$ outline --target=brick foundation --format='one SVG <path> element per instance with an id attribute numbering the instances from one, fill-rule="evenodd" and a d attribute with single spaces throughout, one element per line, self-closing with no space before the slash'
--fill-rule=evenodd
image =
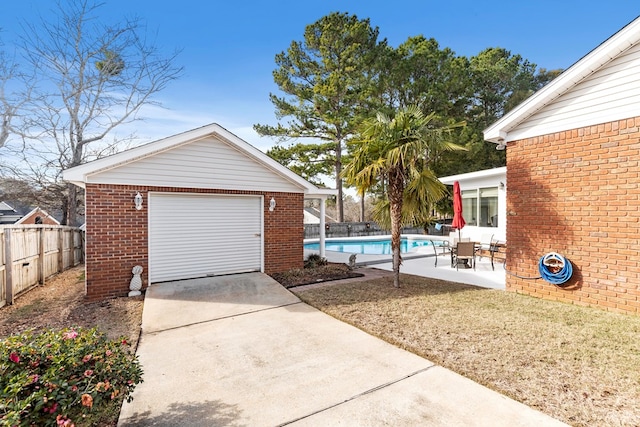
<path id="1" fill-rule="evenodd" d="M 508 271 L 519 276 L 528 277 L 539 276 L 537 268 L 539 258 L 549 252 L 558 252 L 572 262 L 574 270 L 572 279 L 562 289 L 543 280 L 528 280 L 507 274 L 507 290 L 554 300 L 598 307 L 608 310 L 636 314 L 640 313 L 640 205 L 640 117 L 632 118 L 508 143 L 507 156 L 507 211 Z"/>
<path id="2" fill-rule="evenodd" d="M 239 191 L 193 189 L 115 185 L 86 184 L 86 265 L 87 299 L 96 300 L 127 295 L 134 265 L 141 265 L 144 269 L 143 276 L 143 287 L 148 286 L 148 213 L 147 204 L 149 192 L 175 192 L 209 194 L 247 194 L 264 196 L 264 265 L 266 274 L 284 271 L 293 268 L 301 268 L 303 264 L 303 205 L 304 195 L 300 193 L 245 192 Z M 145 202 L 141 211 L 134 208 L 133 198 L 137 191 L 141 193 Z M 268 209 L 271 196 L 277 200 L 277 207 L 272 213 Z"/>

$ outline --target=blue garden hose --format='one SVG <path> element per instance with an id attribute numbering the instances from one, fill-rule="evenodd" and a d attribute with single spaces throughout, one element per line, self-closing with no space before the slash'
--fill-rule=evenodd
<path id="1" fill-rule="evenodd" d="M 539 270 L 541 277 L 548 282 L 557 285 L 563 284 L 571 278 L 572 274 L 572 263 L 561 255 L 554 252 L 549 252 L 539 259 Z"/>

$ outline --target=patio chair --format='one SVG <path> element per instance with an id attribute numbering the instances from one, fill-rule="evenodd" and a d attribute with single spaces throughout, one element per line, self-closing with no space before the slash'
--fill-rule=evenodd
<path id="1" fill-rule="evenodd" d="M 495 270 L 494 263 L 494 258 L 502 261 L 504 266 L 506 263 L 506 252 L 507 246 L 506 242 L 503 242 L 496 240 L 492 243 L 490 251 L 491 257 L 491 265 L 493 270 Z"/>
<path id="2" fill-rule="evenodd" d="M 444 255 L 446 251 L 450 251 L 451 249 L 450 245 L 448 240 L 435 240 L 431 239 L 430 241 L 431 245 L 432 246 L 434 251 L 435 261 L 434 267 L 437 267 L 438 259 L 438 248 L 441 248 L 441 255 Z"/>
<path id="3" fill-rule="evenodd" d="M 453 261 L 458 271 L 460 262 L 463 261 L 467 262 L 470 261 L 474 271 L 476 266 L 475 259 L 475 243 L 470 241 L 462 242 L 462 241 L 457 243 L 455 253 L 453 256 Z"/>
<path id="4" fill-rule="evenodd" d="M 448 250 L 451 253 L 454 249 L 455 244 L 454 243 L 454 236 L 458 233 L 450 232 L 447 240 L 443 240 L 441 245 L 444 255 L 444 252 Z"/>
<path id="5" fill-rule="evenodd" d="M 482 259 L 483 255 L 491 256 L 491 252 L 493 241 L 494 234 L 482 234 L 479 244 L 476 247 L 476 252 L 479 258 Z"/>
<path id="6" fill-rule="evenodd" d="M 457 250 L 457 246 L 459 242 L 470 242 L 470 238 L 468 237 L 453 237 L 453 231 L 450 235 L 450 239 L 451 239 L 449 244 L 451 259 L 451 266 L 453 269 L 454 265 L 454 257 Z M 457 236 L 457 233 L 454 234 Z"/>
<path id="7" fill-rule="evenodd" d="M 435 262 L 434 267 L 437 267 L 438 257 L 437 251 L 437 247 L 435 242 L 434 240 L 430 240 L 430 242 L 434 250 Z M 444 254 L 444 249 L 443 252 Z"/>
<path id="8" fill-rule="evenodd" d="M 450 248 L 454 247 L 454 240 L 457 236 L 458 235 L 457 232 L 452 232 L 454 231 L 450 232 L 449 233 L 448 241 L 448 245 Z"/>

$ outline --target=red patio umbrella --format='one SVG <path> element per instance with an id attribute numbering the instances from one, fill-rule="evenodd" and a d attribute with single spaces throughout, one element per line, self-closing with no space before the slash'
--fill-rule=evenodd
<path id="1" fill-rule="evenodd" d="M 460 238 L 460 230 L 464 227 L 466 223 L 463 217 L 463 212 L 461 192 L 459 182 L 455 181 L 453 185 L 453 207 L 454 215 L 451 226 L 457 229 L 459 234 L 459 240 Z"/>

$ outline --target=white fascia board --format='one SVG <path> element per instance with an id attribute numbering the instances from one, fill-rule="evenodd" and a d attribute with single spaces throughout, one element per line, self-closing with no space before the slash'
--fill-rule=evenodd
<path id="1" fill-rule="evenodd" d="M 489 142 L 498 143 L 511 141 L 516 138 L 510 138 L 509 133 L 515 128 L 542 108 L 549 104 L 604 65 L 635 44 L 640 40 L 640 16 L 586 55 L 548 84 L 528 98 L 503 117 L 483 131 L 484 139 Z"/>
<path id="2" fill-rule="evenodd" d="M 330 196 L 336 196 L 338 193 L 338 189 L 324 188 L 317 187 L 313 190 L 305 190 L 305 199 L 311 199 L 315 198 L 318 199 L 326 199 Z"/>
<path id="3" fill-rule="evenodd" d="M 466 173 L 443 177 L 437 179 L 445 185 L 452 185 L 456 181 L 464 181 L 473 180 L 481 178 L 486 178 L 496 176 L 503 176 L 506 178 L 507 167 L 501 167 L 467 173 Z"/>
<path id="4" fill-rule="evenodd" d="M 79 187 L 84 189 L 86 187 L 85 184 L 84 180 L 80 181 L 73 179 L 71 179 L 67 178 L 66 171 L 63 171 L 63 180 L 64 180 L 73 184 Z"/>

